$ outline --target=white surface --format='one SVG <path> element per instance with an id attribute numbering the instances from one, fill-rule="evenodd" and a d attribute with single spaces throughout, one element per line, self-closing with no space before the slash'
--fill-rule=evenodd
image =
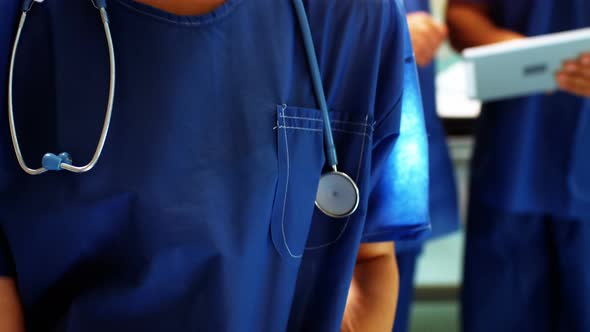
<path id="1" fill-rule="evenodd" d="M 464 233 L 460 232 L 431 242 L 427 244 L 418 262 L 416 274 L 416 284 L 419 288 L 421 286 L 450 287 L 457 287 L 461 285 L 462 277 L 463 254 L 464 242 Z M 471 157 L 473 146 L 473 139 L 465 137 L 457 138 L 453 137 L 449 139 L 449 146 L 455 170 L 459 197 L 461 217 L 464 220 L 466 213 L 469 171 L 469 164 Z"/>
<path id="2" fill-rule="evenodd" d="M 425 286 L 432 287 L 456 287 L 461 286 L 464 237 L 462 232 L 444 238 L 433 241 L 427 244 L 418 262 L 415 283 L 417 287 Z"/>
<path id="3" fill-rule="evenodd" d="M 437 111 L 440 116 L 444 118 L 475 118 L 479 116 L 481 105 L 479 101 L 469 99 L 467 92 L 467 76 L 464 62 L 458 62 L 447 69 L 443 72 L 438 74 L 436 79 L 437 101 Z"/>

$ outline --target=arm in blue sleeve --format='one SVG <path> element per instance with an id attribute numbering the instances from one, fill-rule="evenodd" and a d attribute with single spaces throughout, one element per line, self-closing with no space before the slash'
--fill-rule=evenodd
<path id="1" fill-rule="evenodd" d="M 390 74 L 399 77 L 400 84 L 393 85 L 402 91 L 393 108 L 376 123 L 372 156 L 372 189 L 369 199 L 368 213 L 363 236 L 363 242 L 377 242 L 418 238 L 426 235 L 430 229 L 428 210 L 428 154 L 427 137 L 415 62 L 405 16 L 405 12 L 400 2 L 396 2 L 397 31 L 396 38 L 389 41 L 396 44 L 398 50 L 393 54 L 385 54 L 395 59 L 389 67 Z"/>

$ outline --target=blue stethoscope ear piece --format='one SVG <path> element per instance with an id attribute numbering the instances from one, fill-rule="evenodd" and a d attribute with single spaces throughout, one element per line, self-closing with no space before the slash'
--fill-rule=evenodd
<path id="1" fill-rule="evenodd" d="M 52 153 L 47 153 L 43 156 L 42 161 L 42 165 L 46 170 L 51 171 L 59 171 L 63 169 L 61 164 L 72 165 L 72 158 L 68 153 L 64 152 L 62 154 L 56 155 Z"/>
<path id="2" fill-rule="evenodd" d="M 319 210 L 328 216 L 335 218 L 344 218 L 353 214 L 357 209 L 359 205 L 359 190 L 354 180 L 346 174 L 336 170 L 331 172 L 326 173 L 321 176 L 318 187 L 315 204 Z"/>

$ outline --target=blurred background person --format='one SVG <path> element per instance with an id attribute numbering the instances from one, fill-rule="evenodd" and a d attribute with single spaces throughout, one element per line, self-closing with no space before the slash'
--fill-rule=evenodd
<path id="1" fill-rule="evenodd" d="M 418 69 L 425 118 L 429 141 L 430 201 L 429 206 L 432 229 L 429 239 L 451 233 L 459 229 L 459 218 L 457 198 L 453 168 L 449 154 L 444 129 L 436 111 L 435 84 L 435 67 L 434 60 L 439 49 L 446 40 L 448 33 L 445 24 L 438 22 L 430 13 L 430 5 L 429 0 L 404 0 L 408 14 L 407 18 L 411 41 Z M 414 283 L 417 261 L 423 247 L 424 239 L 414 241 L 396 242 L 396 255 L 400 276 L 400 283 L 399 298 L 394 327 L 394 332 L 404 332 L 408 331 L 411 306 L 414 293 Z"/>
<path id="2" fill-rule="evenodd" d="M 590 139 L 590 55 L 581 56 L 564 63 L 563 69 L 555 75 L 560 88 L 558 92 L 534 95 L 484 104 L 476 136 L 476 146 L 473 159 L 462 300 L 462 324 L 465 332 L 528 331 L 590 331 L 590 208 L 590 155 L 587 150 Z M 590 27 L 590 0 L 450 0 L 447 14 L 451 41 L 458 50 L 470 47 L 586 27 Z"/>

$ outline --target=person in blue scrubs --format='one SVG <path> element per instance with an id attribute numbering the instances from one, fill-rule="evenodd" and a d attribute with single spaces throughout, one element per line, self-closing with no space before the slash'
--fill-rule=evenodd
<path id="1" fill-rule="evenodd" d="M 93 170 L 82 175 L 56 171 L 32 177 L 21 170 L 13 152 L 6 117 L 0 117 L 0 276 L 0 331 L 216 331 L 391 331 L 395 304 L 396 270 L 392 241 L 418 237 L 429 229 L 427 205 L 428 185 L 427 142 L 413 56 L 404 52 L 403 43 L 408 33 L 404 10 L 397 0 L 369 1 L 348 0 L 304 1 L 322 74 L 341 169 L 358 182 L 361 196 L 359 209 L 347 219 L 329 218 L 313 206 L 319 179 L 325 168 L 322 112 L 318 111 L 301 32 L 290 0 L 164 1 L 107 0 L 117 64 L 117 87 L 111 128 L 101 158 Z M 17 55 L 14 82 L 15 122 L 25 161 L 36 168 L 47 151 L 68 151 L 77 165 L 91 159 L 102 127 L 108 91 L 109 61 L 99 14 L 90 1 L 58 0 L 34 5 L 28 16 Z M 0 2 L 0 108 L 5 115 L 8 59 L 19 14 L 18 2 Z"/>
<path id="2" fill-rule="evenodd" d="M 509 99 L 485 104 L 480 118 L 472 167 L 472 183 L 465 258 L 462 319 L 464 332 L 509 331 L 590 331 L 590 321 L 590 159 L 587 149 L 590 139 L 590 54 L 581 54 L 578 58 L 568 60 L 556 75 L 559 91 Z M 448 21 L 452 41 L 458 49 L 574 29 L 590 27 L 590 2 L 583 0 L 453 0 L 448 9 Z"/>
<path id="3" fill-rule="evenodd" d="M 430 183 L 429 190 L 429 211 L 432 230 L 428 237 L 411 241 L 404 241 L 396 242 L 396 256 L 400 278 L 400 288 L 393 332 L 408 332 L 411 308 L 414 292 L 414 284 L 416 264 L 426 240 L 438 238 L 458 230 L 459 226 L 459 218 L 457 196 L 453 169 L 446 141 L 444 129 L 436 111 L 435 80 L 435 67 L 434 60 L 438 50 L 447 37 L 447 29 L 445 25 L 437 21 L 430 13 L 430 0 L 404 0 L 405 6 L 408 13 L 407 20 L 412 44 L 408 48 L 413 50 L 419 67 L 418 71 L 426 126 L 428 134 Z"/>

